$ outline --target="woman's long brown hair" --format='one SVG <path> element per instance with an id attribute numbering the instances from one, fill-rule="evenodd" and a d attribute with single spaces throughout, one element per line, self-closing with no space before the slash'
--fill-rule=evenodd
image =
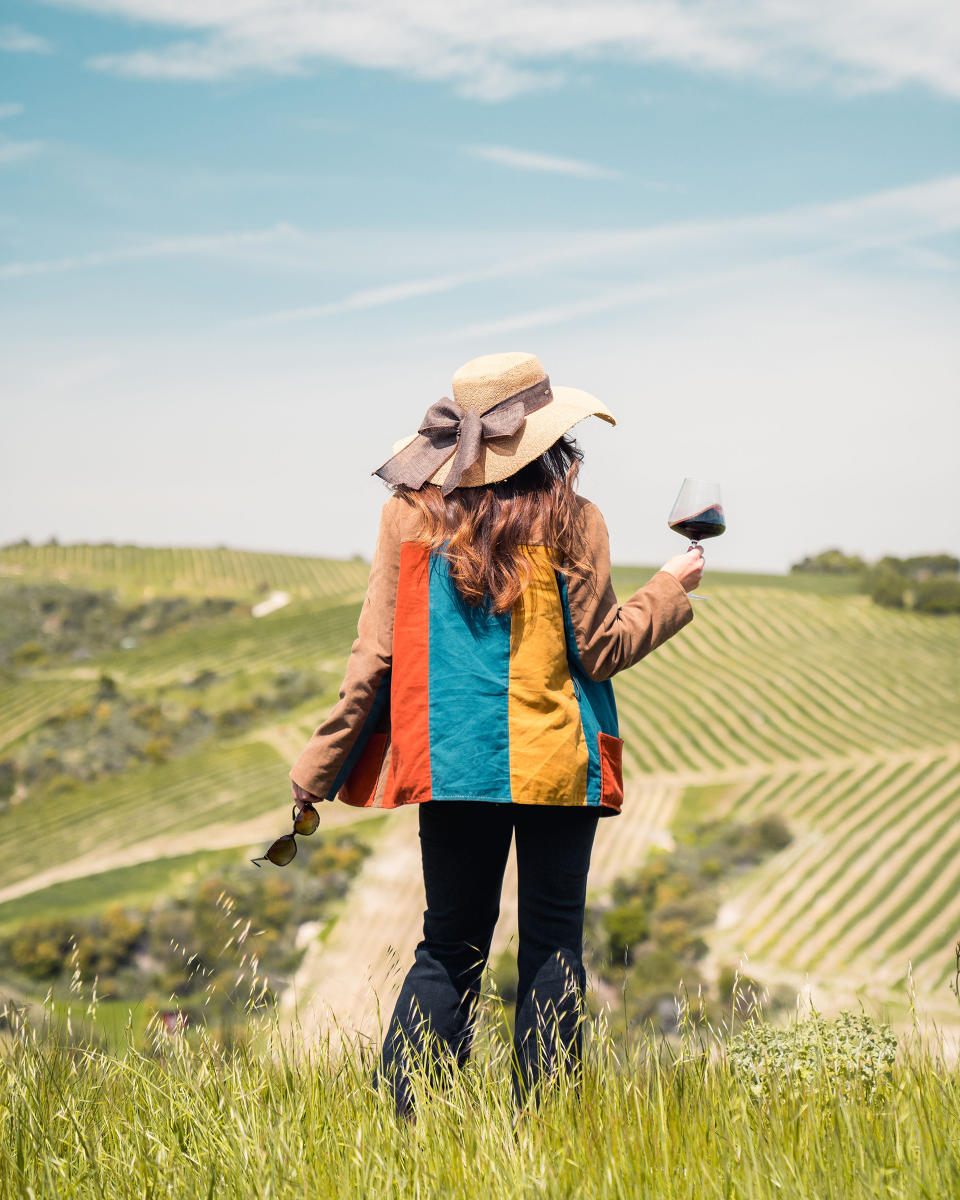
<path id="1" fill-rule="evenodd" d="M 508 612 L 532 578 L 532 563 L 521 547 L 538 543 L 550 549 L 557 569 L 567 573 L 584 567 L 584 545 L 574 487 L 583 455 L 574 438 L 563 436 L 539 457 L 502 482 L 456 489 L 445 499 L 438 486 L 427 483 L 417 490 L 401 485 L 394 490 L 422 514 L 421 534 L 433 550 L 447 558 L 451 577 L 466 602 L 474 607 L 488 602 L 495 613 Z"/>

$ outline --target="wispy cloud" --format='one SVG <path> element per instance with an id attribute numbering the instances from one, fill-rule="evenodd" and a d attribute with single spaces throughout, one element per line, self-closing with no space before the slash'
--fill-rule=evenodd
<path id="1" fill-rule="evenodd" d="M 502 165 L 528 171 L 554 173 L 592 179 L 616 179 L 622 177 L 622 172 L 601 167 L 584 161 L 502 146 L 473 145 L 465 148 L 466 152 L 476 157 Z"/>
<path id="2" fill-rule="evenodd" d="M 778 264 L 846 257 L 876 251 L 903 266 L 917 270 L 950 270 L 952 264 L 926 243 L 960 230 L 960 174 L 843 201 L 718 220 L 694 220 L 633 229 L 557 233 L 526 252 L 518 239 L 516 253 L 494 253 L 490 247 L 472 249 L 475 264 L 460 270 L 429 272 L 351 291 L 316 304 L 276 310 L 229 322 L 231 328 L 305 323 L 451 294 L 503 279 L 535 280 L 539 291 L 564 298 L 472 324 L 465 332 L 478 335 L 542 326 L 700 288 Z M 330 277 L 332 247 L 345 239 L 335 231 L 312 232 L 283 223 L 269 228 L 151 239 L 80 255 L 0 265 L 0 278 L 9 280 L 113 267 L 119 264 L 181 257 L 262 263 L 264 254 L 284 268 L 294 258 L 324 281 Z M 585 293 L 575 288 L 565 294 L 550 282 L 566 265 L 589 266 L 593 279 L 607 279 L 607 286 Z M 455 255 L 451 247 L 431 247 L 431 235 L 400 233 L 407 255 L 411 236 L 424 238 L 424 259 Z M 360 253 L 367 237 L 361 233 L 353 250 L 347 238 L 341 269 L 349 270 L 351 254 Z M 375 257 L 390 258 L 389 242 L 382 242 Z"/>
<path id="3" fill-rule="evenodd" d="M 733 282 L 762 269 L 752 265 L 720 271 L 682 275 L 672 279 L 662 279 L 610 289 L 588 298 L 559 303 L 499 316 L 491 320 L 474 322 L 433 335 L 426 335 L 425 340 L 451 342 L 466 339 L 478 339 L 563 323 L 638 304 L 647 303 Z"/>
<path id="4" fill-rule="evenodd" d="M 42 152 L 43 145 L 42 141 L 19 141 L 0 137 L 0 166 L 14 165 L 35 157 Z"/>
<path id="5" fill-rule="evenodd" d="M 92 67 L 134 77 L 214 80 L 248 70 L 299 73 L 329 59 L 451 84 L 463 94 L 492 102 L 535 89 L 557 87 L 607 61 L 669 63 L 693 70 L 752 77 L 787 86 L 831 84 L 843 90 L 887 89 L 915 83 L 948 95 L 960 96 L 960 6 L 939 0 L 804 0 L 803 4 L 756 0 L 533 0 L 486 0 L 480 18 L 475 0 L 407 0 L 404 4 L 370 0 L 347 0 L 319 5 L 302 0 L 210 0 L 201 6 L 186 0 L 63 0 L 78 9 L 117 14 L 188 34 L 162 47 L 93 57 Z"/>
<path id="6" fill-rule="evenodd" d="M 312 306 L 288 309 L 231 322 L 234 327 L 287 324 L 320 319 L 358 310 L 374 308 L 427 296 L 446 293 L 489 280 L 525 273 L 556 263 L 560 257 L 583 253 L 571 250 L 569 246 L 564 251 L 506 259 L 474 270 L 434 275 L 356 291 L 334 301 Z"/>
<path id="7" fill-rule="evenodd" d="M 827 244 L 817 249 L 782 253 L 722 269 L 679 272 L 640 283 L 606 289 L 589 296 L 499 315 L 491 319 L 473 322 L 423 337 L 426 342 L 449 342 L 485 338 L 551 326 L 684 295 L 723 288 L 731 289 L 780 271 L 856 255 L 871 250 L 892 248 L 900 261 L 923 272 L 956 270 L 956 264 L 942 256 L 928 253 L 925 248 L 901 245 L 904 236 L 892 232 L 884 236 L 862 237 L 846 243 Z"/>
<path id="8" fill-rule="evenodd" d="M 21 114 L 24 110 L 23 104 L 19 103 L 0 103 L 0 119 L 7 119 Z"/>
<path id="9" fill-rule="evenodd" d="M 229 232 L 217 234 L 174 237 L 151 239 L 133 245 L 84 254 L 37 261 L 13 262 L 0 264 L 0 279 L 14 279 L 100 268 L 127 262 L 183 257 L 216 257 L 231 256 L 249 247 L 267 244 L 296 236 L 297 232 L 291 225 L 280 224 L 264 230 Z"/>
<path id="10" fill-rule="evenodd" d="M 53 52 L 53 46 L 47 39 L 24 30 L 16 25 L 5 25 L 0 27 L 0 50 L 12 53 L 28 53 L 47 54 Z"/>
<path id="11" fill-rule="evenodd" d="M 322 304 L 277 311 L 233 323 L 246 326 L 280 324 L 316 320 L 450 292 L 500 278 L 537 277 L 566 263 L 589 262 L 596 265 L 613 260 L 621 267 L 633 258 L 640 268 L 656 261 L 662 278 L 656 289 L 687 289 L 706 276 L 712 263 L 721 273 L 748 264 L 767 263 L 784 258 L 852 254 L 889 246 L 904 246 L 960 229 L 960 175 L 908 187 L 873 193 L 847 201 L 714 221 L 688 221 L 634 230 L 563 235 L 555 245 L 537 253 L 506 258 L 472 270 L 426 276 L 359 291 Z M 578 306 L 561 308 L 572 317 L 644 299 L 648 283 L 617 288 Z M 503 330 L 539 324 L 561 309 L 549 308 L 509 318 Z M 682 278 L 692 256 L 698 265 Z"/>

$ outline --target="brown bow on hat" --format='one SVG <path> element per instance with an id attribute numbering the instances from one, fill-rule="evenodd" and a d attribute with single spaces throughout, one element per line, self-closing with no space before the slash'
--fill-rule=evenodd
<path id="1" fill-rule="evenodd" d="M 584 390 L 553 386 L 536 356 L 523 353 L 502 353 L 475 358 L 458 369 L 453 378 L 453 399 L 445 397 L 430 406 L 416 434 L 394 445 L 394 455 L 374 473 L 388 482 L 418 489 L 427 481 L 440 485 L 444 497 L 457 487 L 471 487 L 504 480 L 538 457 L 577 422 L 593 414 L 615 425 L 614 417 L 602 403 Z"/>

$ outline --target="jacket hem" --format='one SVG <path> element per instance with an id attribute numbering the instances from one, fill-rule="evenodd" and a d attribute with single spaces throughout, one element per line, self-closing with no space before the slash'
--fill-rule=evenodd
<path id="1" fill-rule="evenodd" d="M 598 801 L 587 801 L 579 803 L 532 801 L 525 801 L 507 797 L 492 797 L 488 795 L 450 794 L 435 795 L 409 799 L 388 807 L 392 808 L 400 808 L 433 801 L 459 801 L 498 804 L 511 804 L 527 807 L 552 808 L 596 808 L 602 810 L 602 815 L 615 815 L 620 809 Z M 386 807 L 388 806 L 369 803 L 358 807 Z M 341 803 L 349 803 L 340 796 Z"/>

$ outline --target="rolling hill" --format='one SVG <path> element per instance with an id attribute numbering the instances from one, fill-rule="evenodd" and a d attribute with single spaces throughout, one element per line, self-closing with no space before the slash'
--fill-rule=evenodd
<path id="1" fill-rule="evenodd" d="M 794 833 L 792 844 L 730 887 L 710 942 L 712 963 L 745 961 L 754 976 L 809 991 L 822 1007 L 858 1002 L 901 1017 L 908 1010 L 908 963 L 918 1005 L 943 1022 L 960 1016 L 948 988 L 960 920 L 960 619 L 878 609 L 847 580 L 712 574 L 706 578 L 691 626 L 616 682 L 629 783 L 624 815 L 600 825 L 592 879 L 595 890 L 637 867 L 652 845 L 668 844 L 675 814 L 778 815 Z M 28 588 L 47 585 L 112 593 L 127 604 L 169 595 L 226 597 L 238 603 L 223 615 L 194 614 L 186 623 L 85 652 L 80 631 L 67 652 L 55 644 L 56 611 L 38 629 L 35 653 L 0 668 L 0 760 L 29 761 L 38 781 L 19 779 L 14 794 L 0 804 L 0 928 L 29 914 L 32 896 L 38 912 L 90 905 L 97 875 L 148 862 L 158 889 L 164 887 L 163 861 L 203 850 L 258 844 L 287 825 L 288 766 L 335 694 L 355 627 L 367 571 L 366 564 L 251 552 L 81 545 L 0 549 L 0 604 L 12 613 Z M 369 1031 L 375 1018 L 374 991 L 383 1008 L 417 937 L 423 901 L 417 870 L 415 814 L 400 812 L 382 820 L 332 804 L 322 814 L 327 825 L 368 821 L 375 846 L 338 921 L 310 944 L 285 1008 Z M 212 714 L 212 728 L 189 744 L 87 779 L 70 761 L 51 775 L 37 749 L 43 732 L 81 718 L 111 737 L 119 702 L 102 699 L 104 675 L 129 705 L 151 705 L 182 734 L 199 708 Z M 624 567 L 616 572 L 617 589 L 628 595 L 650 572 Z M 508 944 L 513 913 L 507 889 L 496 946 Z M 282 708 L 283 689 L 296 676 L 310 692 Z M 250 606 L 280 591 L 280 607 L 256 619 Z"/>

